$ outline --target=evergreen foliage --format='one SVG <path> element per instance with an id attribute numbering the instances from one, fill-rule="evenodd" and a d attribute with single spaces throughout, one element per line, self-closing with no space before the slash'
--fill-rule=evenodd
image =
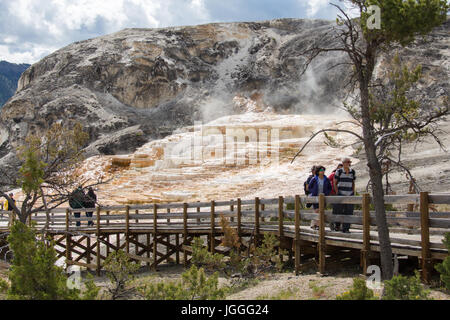
<path id="1" fill-rule="evenodd" d="M 123 250 L 120 250 L 115 252 L 110 253 L 107 258 L 104 262 L 103 266 L 106 272 L 107 276 L 111 283 L 111 287 L 107 289 L 111 295 L 112 301 L 123 297 L 131 291 L 134 291 L 131 289 L 127 289 L 126 285 L 134 278 L 133 274 L 139 270 L 140 266 L 138 263 L 132 263 Z"/>
<path id="2" fill-rule="evenodd" d="M 450 291 L 450 255 L 448 255 L 443 261 L 442 263 L 436 265 L 435 268 L 440 274 L 440 278 L 444 285 L 447 290 Z M 450 252 L 450 233 L 446 233 L 443 242 L 449 252 Z"/>
<path id="3" fill-rule="evenodd" d="M 207 248 L 203 246 L 204 242 L 200 237 L 195 237 L 192 246 L 192 256 L 191 261 L 195 266 L 199 267 L 203 267 L 207 270 L 211 271 L 218 270 L 222 270 L 225 266 L 224 255 L 218 253 L 214 253 L 209 252 Z"/>
<path id="4" fill-rule="evenodd" d="M 37 240 L 35 231 L 19 221 L 16 221 L 11 228 L 11 233 L 8 238 L 8 242 L 13 253 L 13 258 L 11 268 L 9 272 L 9 279 L 11 283 L 8 293 L 8 299 L 45 300 L 67 300 L 78 299 L 79 290 L 75 289 L 68 289 L 67 284 L 67 277 L 62 268 L 55 265 L 57 259 L 55 250 L 52 245 L 46 245 L 43 241 Z"/>
<path id="5" fill-rule="evenodd" d="M 401 275 L 395 276 L 390 280 L 384 281 L 384 291 L 382 299 L 385 300 L 429 300 L 429 291 L 424 289 L 421 283 L 420 276 L 416 270 L 416 275 L 413 277 L 406 277 Z"/>
<path id="6" fill-rule="evenodd" d="M 364 279 L 360 278 L 354 278 L 352 288 L 348 291 L 336 297 L 337 300 L 375 300 L 376 298 L 374 295 L 373 290 L 369 289 L 366 285 L 366 281 Z"/>
<path id="7" fill-rule="evenodd" d="M 218 286 L 218 272 L 214 273 L 211 277 L 207 277 L 203 268 L 198 268 L 193 264 L 190 269 L 183 273 L 181 281 L 163 282 L 148 284 L 140 289 L 144 296 L 148 300 L 215 300 L 225 298 L 225 289 L 220 289 Z"/>

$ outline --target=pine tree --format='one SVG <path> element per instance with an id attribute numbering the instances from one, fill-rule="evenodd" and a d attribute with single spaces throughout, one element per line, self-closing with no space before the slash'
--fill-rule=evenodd
<path id="1" fill-rule="evenodd" d="M 13 253 L 12 265 L 9 272 L 10 287 L 8 291 L 8 299 L 15 299 L 38 300 L 54 300 L 79 299 L 79 292 L 77 289 L 69 289 L 67 286 L 67 277 L 64 272 L 63 268 L 56 266 L 57 257 L 56 252 L 52 245 L 49 246 L 43 241 L 37 239 L 35 231 L 19 221 L 16 221 L 11 228 L 11 233 L 8 238 L 8 242 Z"/>

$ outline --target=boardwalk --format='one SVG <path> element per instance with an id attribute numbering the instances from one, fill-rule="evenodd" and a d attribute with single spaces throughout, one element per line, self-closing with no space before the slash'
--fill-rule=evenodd
<path id="1" fill-rule="evenodd" d="M 374 212 L 370 210 L 371 197 L 366 194 L 362 196 L 345 197 L 339 196 L 299 197 L 281 197 L 274 199 L 262 199 L 201 202 L 99 207 L 87 211 L 95 210 L 93 218 L 86 218 L 84 209 L 57 208 L 46 214 L 40 213 L 32 217 L 37 229 L 45 233 L 54 240 L 59 257 L 65 257 L 67 265 L 76 264 L 99 272 L 107 255 L 114 250 L 123 249 L 131 259 L 144 263 L 155 270 L 157 266 L 165 261 L 179 263 L 181 254 L 185 265 L 189 262 L 191 243 L 196 236 L 207 238 L 209 251 L 226 253 L 226 248 L 220 246 L 220 239 L 223 233 L 219 220 L 223 216 L 228 220 L 246 246 L 258 245 L 264 233 L 273 233 L 279 237 L 281 248 L 287 250 L 298 274 L 301 269 L 302 261 L 311 255 L 317 258 L 319 272 L 324 273 L 327 262 L 344 250 L 360 256 L 360 263 L 364 273 L 370 262 L 379 260 L 379 245 Z M 417 211 L 388 211 L 387 216 L 390 232 L 393 254 L 417 258 L 424 280 L 428 281 L 434 263 L 445 258 L 449 254 L 442 243 L 444 232 L 450 232 L 450 212 L 430 212 L 430 205 L 450 204 L 450 195 L 422 193 L 418 195 L 385 196 L 386 204 L 414 205 Z M 357 205 L 353 216 L 331 215 L 330 205 L 335 203 L 351 203 Z M 329 222 L 345 222 L 353 224 L 350 235 L 328 229 Z M 8 232 L 6 211 L 0 211 L 1 232 Z M 304 207 L 305 203 L 319 203 L 319 214 Z M 319 221 L 319 231 L 313 230 L 308 225 L 313 218 Z M 81 219 L 73 216 L 73 211 L 82 213 Z M 95 226 L 87 227 L 87 220 L 92 220 Z M 83 224 L 79 227 L 74 226 L 77 221 Z"/>

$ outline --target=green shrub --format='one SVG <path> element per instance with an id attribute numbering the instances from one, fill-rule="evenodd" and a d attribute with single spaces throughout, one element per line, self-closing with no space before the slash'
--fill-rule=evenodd
<path id="1" fill-rule="evenodd" d="M 19 221 L 16 221 L 12 226 L 10 235 L 8 237 L 8 242 L 13 253 L 13 258 L 11 267 L 8 275 L 11 283 L 8 293 L 8 299 L 45 300 L 79 299 L 79 291 L 76 289 L 69 289 L 67 286 L 67 277 L 62 268 L 55 265 L 57 258 L 53 245 L 47 246 L 43 241 L 37 240 L 35 231 Z"/>
<path id="2" fill-rule="evenodd" d="M 207 248 L 203 246 L 204 242 L 200 237 L 195 237 L 192 247 L 192 256 L 191 261 L 195 266 L 199 267 L 203 267 L 210 271 L 223 269 L 225 266 L 224 255 L 217 253 L 212 254 Z"/>
<path id="3" fill-rule="evenodd" d="M 139 264 L 131 262 L 126 254 L 121 250 L 118 251 L 109 254 L 103 265 L 104 268 L 111 283 L 111 287 L 107 289 L 111 295 L 112 300 L 115 300 L 121 297 L 123 297 L 134 289 L 126 290 L 126 284 L 134 278 L 133 274 L 139 270 L 140 266 Z"/>
<path id="4" fill-rule="evenodd" d="M 9 288 L 9 283 L 5 280 L 1 278 L 0 279 L 0 294 L 6 294 Z"/>
<path id="5" fill-rule="evenodd" d="M 98 296 L 100 289 L 99 287 L 95 285 L 92 275 L 88 274 L 87 279 L 84 283 L 85 288 L 81 296 L 82 301 L 83 300 L 96 300 Z"/>
<path id="6" fill-rule="evenodd" d="M 421 283 L 419 274 L 416 270 L 416 273 L 414 277 L 406 277 L 401 275 L 395 276 L 390 280 L 384 282 L 384 287 L 383 300 L 428 300 L 429 291 L 424 289 Z"/>
<path id="7" fill-rule="evenodd" d="M 443 261 L 442 263 L 436 265 L 435 268 L 440 274 L 440 278 L 444 285 L 447 290 L 450 291 L 450 255 L 448 255 Z M 450 254 L 450 233 L 446 233 L 443 242 Z"/>
<path id="8" fill-rule="evenodd" d="M 283 255 L 287 253 L 283 250 L 279 250 L 278 254 L 276 249 L 280 244 L 275 235 L 269 233 L 265 233 L 264 238 L 260 246 L 255 248 L 252 255 L 251 261 L 255 269 L 262 272 L 270 270 L 274 268 L 278 271 L 282 271 L 283 265 L 279 256 L 280 254 Z"/>
<path id="9" fill-rule="evenodd" d="M 373 291 L 366 286 L 366 282 L 364 279 L 360 278 L 354 278 L 352 288 L 348 291 L 336 297 L 336 300 L 374 300 L 376 299 L 374 295 Z"/>
<path id="10" fill-rule="evenodd" d="M 147 300 L 215 300 L 225 298 L 225 289 L 218 289 L 218 272 L 214 273 L 211 277 L 207 277 L 203 268 L 198 269 L 195 265 L 192 265 L 190 269 L 183 273 L 181 281 L 176 281 L 163 283 L 149 284 L 139 289 Z"/>

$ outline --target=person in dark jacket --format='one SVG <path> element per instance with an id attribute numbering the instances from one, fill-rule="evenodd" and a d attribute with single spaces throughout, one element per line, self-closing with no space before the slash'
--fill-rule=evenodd
<path id="1" fill-rule="evenodd" d="M 312 178 L 314 178 L 314 177 L 316 173 L 316 165 L 314 165 L 311 169 L 311 174 L 304 183 L 304 189 L 305 195 L 309 196 L 310 194 L 309 188 L 309 184 Z M 308 208 L 309 208 L 313 205 L 311 203 L 307 203 L 306 206 Z"/>
<path id="2" fill-rule="evenodd" d="M 86 196 L 81 186 L 78 187 L 78 188 L 73 191 L 69 197 L 69 206 L 73 209 L 80 209 L 84 208 L 84 200 Z M 76 218 L 80 218 L 80 212 L 74 212 L 74 217 Z M 76 221 L 76 225 L 77 227 L 81 226 L 81 222 L 80 221 Z"/>
<path id="3" fill-rule="evenodd" d="M 12 193 L 11 192 L 8 196 L 10 197 L 11 201 L 7 200 L 5 200 L 4 205 L 4 210 L 7 211 L 13 211 L 13 208 L 12 203 L 16 204 L 16 200 L 14 198 L 14 194 Z"/>
<path id="4" fill-rule="evenodd" d="M 85 199 L 84 206 L 86 208 L 95 208 L 97 197 L 92 188 L 93 187 L 89 187 L 88 192 Z M 86 212 L 86 217 L 91 218 L 93 217 L 93 212 Z M 88 221 L 88 226 L 93 226 L 94 224 L 92 220 Z"/>
<path id="5" fill-rule="evenodd" d="M 16 204 L 16 200 L 14 198 L 14 194 L 10 192 L 9 196 L 11 200 L 11 202 L 7 200 L 5 201 L 4 205 L 4 209 L 5 211 L 9 211 L 9 217 L 8 226 L 10 226 L 12 225 L 15 214 L 13 211 L 13 205 L 11 204 Z"/>
<path id="6" fill-rule="evenodd" d="M 325 174 L 326 167 L 321 166 L 316 167 L 316 175 L 311 180 L 308 187 L 311 196 L 317 196 L 322 193 L 326 196 L 330 195 L 332 189 L 331 182 Z M 311 227 L 315 229 L 319 228 L 318 224 L 318 220 L 311 220 Z M 317 214 L 319 206 L 316 202 L 313 206 Z"/>

